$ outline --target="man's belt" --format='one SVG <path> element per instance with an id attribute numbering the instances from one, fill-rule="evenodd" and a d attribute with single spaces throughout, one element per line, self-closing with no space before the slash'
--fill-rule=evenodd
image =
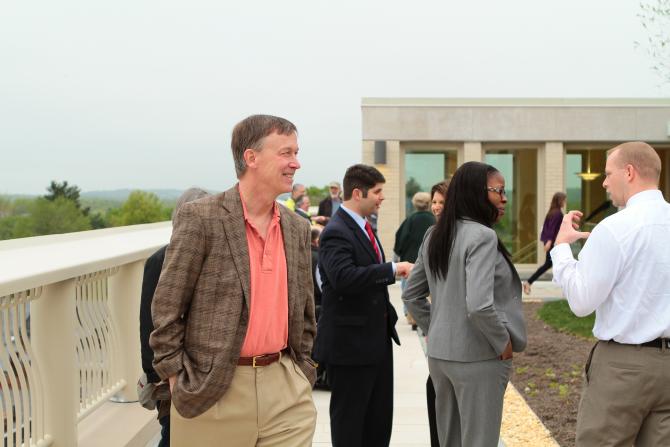
<path id="1" fill-rule="evenodd" d="M 659 349 L 665 347 L 666 349 L 670 349 L 670 338 L 657 338 L 657 339 L 647 342 L 639 344 L 627 344 L 621 343 L 611 340 L 611 342 L 623 345 L 637 346 L 658 348 Z"/>
<path id="2" fill-rule="evenodd" d="M 241 366 L 252 366 L 253 368 L 267 366 L 280 360 L 282 356 L 286 354 L 288 350 L 284 350 L 276 353 L 266 354 L 250 357 L 240 357 L 237 364 Z"/>
<path id="3" fill-rule="evenodd" d="M 640 344 L 640 346 L 649 347 L 661 348 L 664 347 L 670 349 L 670 339 L 668 338 L 657 338 L 657 339 L 644 343 Z"/>

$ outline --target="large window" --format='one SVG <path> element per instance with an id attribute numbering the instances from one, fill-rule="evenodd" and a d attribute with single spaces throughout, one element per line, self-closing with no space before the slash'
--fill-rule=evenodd
<path id="1" fill-rule="evenodd" d="M 566 159 L 565 180 L 567 199 L 567 210 L 579 210 L 583 212 L 582 227 L 583 231 L 591 231 L 597 223 L 617 210 L 611 203 L 602 185 L 604 178 L 604 172 L 606 157 L 606 148 L 585 148 L 578 145 L 566 146 Z M 574 255 L 577 256 L 586 240 L 580 240 L 570 246 Z"/>
<path id="2" fill-rule="evenodd" d="M 566 158 L 565 181 L 567 197 L 567 210 L 579 210 L 583 212 L 582 227 L 585 231 L 590 231 L 606 217 L 616 212 L 617 208 L 613 206 L 608 195 L 603 187 L 604 176 L 607 154 L 607 150 L 615 145 L 610 145 L 599 147 L 587 147 L 576 144 L 566 147 Z M 670 174 L 667 170 L 670 164 L 670 149 L 663 147 L 656 147 L 662 161 L 662 168 L 659 187 L 667 201 L 670 197 Z M 572 245 L 573 252 L 576 256 L 583 246 L 585 240 L 581 240 Z"/>
<path id="3" fill-rule="evenodd" d="M 614 145 L 594 148 L 577 145 L 571 145 L 566 148 L 566 160 L 565 181 L 568 199 L 567 210 L 581 210 L 584 214 L 584 224 L 587 230 L 591 229 L 606 217 L 616 212 L 616 208 L 610 205 L 609 198 L 602 185 L 604 178 L 607 150 Z M 655 147 L 661 159 L 662 168 L 659 188 L 663 193 L 666 200 L 670 199 L 670 154 L 670 147 Z"/>
<path id="4" fill-rule="evenodd" d="M 670 202 L 670 148 L 666 147 L 660 147 L 656 146 L 656 149 L 661 159 L 661 164 L 662 166 L 660 182 L 659 186 L 664 195 L 665 200 Z"/>
<path id="5" fill-rule="evenodd" d="M 415 193 L 421 191 L 430 192 L 433 185 L 451 177 L 456 168 L 457 153 L 454 151 L 443 151 L 439 152 L 429 151 L 412 151 L 408 150 L 405 154 L 405 206 L 406 216 L 412 213 L 413 209 L 411 199 Z"/>
<path id="6" fill-rule="evenodd" d="M 495 228 L 498 235 L 505 246 L 512 255 L 513 263 L 537 263 L 537 149 L 501 150 L 493 149 L 486 151 L 485 162 L 497 168 L 504 175 L 508 200 L 505 215 Z"/>
<path id="7" fill-rule="evenodd" d="M 604 218 L 617 211 L 612 205 L 602 185 L 604 178 L 604 173 L 606 157 L 606 148 L 580 148 L 575 146 L 567 148 L 566 155 L 565 181 L 567 197 L 567 210 L 579 210 L 584 213 L 583 224 L 585 229 L 589 231 Z"/>

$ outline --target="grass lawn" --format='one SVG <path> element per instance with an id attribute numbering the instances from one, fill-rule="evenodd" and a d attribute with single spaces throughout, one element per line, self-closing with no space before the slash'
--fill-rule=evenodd
<path id="1" fill-rule="evenodd" d="M 595 319 L 595 312 L 583 318 L 577 317 L 572 313 L 566 300 L 548 302 L 541 307 L 538 311 L 539 318 L 549 325 L 560 331 L 586 338 L 593 338 L 592 331 Z"/>

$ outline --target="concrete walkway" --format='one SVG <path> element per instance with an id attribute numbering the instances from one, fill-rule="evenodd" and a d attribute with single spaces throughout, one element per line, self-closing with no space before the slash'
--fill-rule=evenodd
<path id="1" fill-rule="evenodd" d="M 537 281 L 531 285 L 531 294 L 527 295 L 523 294 L 523 301 L 533 301 L 537 300 L 546 301 L 552 301 L 562 299 L 564 299 L 564 295 L 561 288 L 557 285 L 550 281 Z"/>

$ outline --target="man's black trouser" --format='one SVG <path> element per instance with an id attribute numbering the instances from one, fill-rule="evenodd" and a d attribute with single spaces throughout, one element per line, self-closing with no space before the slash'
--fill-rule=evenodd
<path id="1" fill-rule="evenodd" d="M 331 390 L 330 413 L 331 439 L 333 447 L 386 447 L 390 444 L 393 410 L 393 359 L 391 342 L 389 338 L 385 354 L 379 364 L 367 365 L 327 365 L 327 372 Z"/>

